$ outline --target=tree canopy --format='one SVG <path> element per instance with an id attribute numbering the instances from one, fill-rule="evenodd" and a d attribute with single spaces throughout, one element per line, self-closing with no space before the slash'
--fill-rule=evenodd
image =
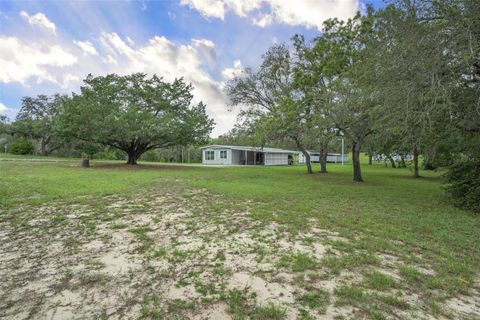
<path id="1" fill-rule="evenodd" d="M 53 129 L 54 123 L 60 111 L 62 103 L 67 97 L 63 95 L 56 94 L 51 96 L 43 95 L 39 95 L 36 97 L 22 97 L 22 106 L 15 120 L 10 129 L 11 132 L 24 137 L 39 140 L 40 152 L 43 155 L 48 155 L 62 146 L 63 141 Z"/>
<path id="2" fill-rule="evenodd" d="M 275 139 L 289 138 L 301 142 L 296 145 L 299 150 L 309 149 L 325 154 L 334 135 L 345 137 L 352 151 L 354 181 L 363 181 L 360 165 L 360 153 L 365 150 L 371 157 L 375 154 L 389 160 L 395 166 L 394 156 L 404 166 L 407 158 L 412 160 L 413 176 L 419 177 L 420 159 L 424 160 L 424 169 L 451 165 L 456 159 L 480 157 L 480 21 L 480 6 L 473 0 L 446 1 L 420 1 L 398 0 L 377 11 L 368 6 L 365 12 L 345 21 L 334 19 L 327 20 L 321 33 L 309 42 L 300 35 L 292 37 L 293 46 L 278 44 L 268 50 L 258 71 L 247 69 L 228 84 L 227 91 L 233 105 L 249 106 L 241 115 L 251 120 L 243 122 L 253 129 L 269 130 L 268 138 Z"/>
<path id="3" fill-rule="evenodd" d="M 207 140 L 214 123 L 206 114 L 205 105 L 201 102 L 196 105 L 192 104 L 192 86 L 185 83 L 183 79 L 176 79 L 170 83 L 164 81 L 155 75 L 149 79 L 145 74 L 139 73 L 123 76 L 113 74 L 97 77 L 90 75 L 85 79 L 80 94 L 75 94 L 63 103 L 63 108 L 57 123 L 57 130 L 66 136 L 123 150 L 128 156 L 127 164 L 136 164 L 139 157 L 148 150 L 179 144 L 183 145 L 201 143 Z"/>

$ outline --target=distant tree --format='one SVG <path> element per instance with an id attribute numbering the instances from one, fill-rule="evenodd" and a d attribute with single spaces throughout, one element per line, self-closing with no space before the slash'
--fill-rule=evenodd
<path id="1" fill-rule="evenodd" d="M 72 98 L 67 100 L 57 122 L 57 130 L 65 136 L 112 147 L 126 152 L 128 156 L 127 164 L 134 165 L 142 154 L 149 150 L 180 144 L 184 145 L 202 143 L 206 141 L 214 123 L 206 114 L 205 105 L 201 102 L 196 105 L 192 105 L 192 86 L 185 83 L 183 79 L 177 79 L 170 83 L 164 81 L 155 75 L 149 79 L 145 74 L 138 73 L 130 75 L 122 76 L 114 74 L 98 77 L 88 76 L 84 81 L 80 94 L 74 94 Z"/>
<path id="2" fill-rule="evenodd" d="M 371 91 L 378 99 L 376 128 L 382 131 L 384 135 L 393 135 L 401 138 L 394 143 L 399 150 L 406 150 L 413 155 L 413 177 L 419 177 L 419 154 L 434 155 L 438 137 L 444 133 L 447 126 L 448 116 L 447 110 L 450 103 L 450 93 L 449 84 L 451 80 L 451 74 L 448 70 L 450 64 L 444 41 L 441 36 L 440 27 L 436 22 L 421 22 L 421 10 L 409 5 L 404 10 L 390 6 L 377 14 L 376 24 L 377 36 L 368 48 L 369 58 L 363 66 L 365 81 L 371 85 Z"/>
<path id="3" fill-rule="evenodd" d="M 4 115 L 0 115 L 0 135 L 3 134 L 5 134 L 9 132 L 9 124 L 7 116 Z"/>
<path id="4" fill-rule="evenodd" d="M 62 146 L 62 140 L 53 129 L 54 123 L 61 109 L 61 105 L 67 96 L 56 94 L 51 96 L 43 95 L 39 95 L 36 97 L 22 97 L 22 106 L 20 110 L 10 128 L 11 133 L 32 139 L 38 140 L 40 148 L 41 155 L 48 155 Z"/>
<path id="5" fill-rule="evenodd" d="M 325 22 L 324 27 L 324 32 L 313 41 L 312 45 L 306 46 L 302 44 L 302 39 L 296 38 L 297 43 L 303 47 L 302 56 L 306 62 L 301 71 L 301 80 L 308 86 L 324 87 L 321 93 L 314 98 L 320 100 L 315 104 L 321 108 L 319 114 L 325 119 L 327 124 L 339 134 L 349 140 L 352 150 L 352 157 L 354 181 L 363 181 L 360 164 L 360 153 L 369 135 L 373 133 L 373 120 L 371 116 L 371 110 L 375 103 L 373 97 L 367 93 L 361 78 L 362 71 L 360 67 L 364 62 L 365 43 L 371 38 L 373 13 L 372 9 L 368 8 L 366 17 L 359 14 L 353 18 L 346 21 L 332 19 Z M 323 132 L 329 134 L 333 131 L 324 129 Z"/>
<path id="6" fill-rule="evenodd" d="M 295 99 L 291 97 L 286 97 L 279 100 L 269 113 L 265 114 L 262 118 L 262 122 L 266 130 L 271 134 L 273 138 L 280 139 L 289 139 L 293 141 L 298 149 L 302 152 L 306 160 L 307 170 L 308 173 L 313 173 L 308 149 L 313 145 L 310 134 L 312 131 L 312 116 L 311 107 L 302 99 Z"/>
<path id="7" fill-rule="evenodd" d="M 312 174 L 310 155 L 307 150 L 309 145 L 308 136 L 308 127 L 310 123 L 312 107 L 302 91 L 297 88 L 295 84 L 294 63 L 289 50 L 285 45 L 281 44 L 271 47 L 263 56 L 263 61 L 257 73 L 247 68 L 244 74 L 238 76 L 227 84 L 227 93 L 230 98 L 232 105 L 243 105 L 249 108 L 242 110 L 242 115 L 256 125 L 259 130 L 266 130 L 263 135 L 276 139 L 290 139 L 306 158 L 307 172 Z"/>
<path id="8" fill-rule="evenodd" d="M 255 130 L 255 126 L 248 124 L 243 124 L 238 121 L 230 131 L 218 137 L 211 140 L 212 144 L 228 145 L 251 146 L 263 145 L 265 142 L 263 136 L 259 135 L 259 131 Z"/>
<path id="9" fill-rule="evenodd" d="M 311 114 L 310 118 L 311 122 L 308 137 L 313 149 L 319 152 L 320 173 L 327 173 L 327 158 L 333 139 L 339 135 L 339 131 L 328 115 L 332 97 L 329 93 L 330 88 L 329 86 L 338 72 L 337 68 L 333 68 L 328 65 L 332 60 L 326 54 L 328 50 L 325 45 L 329 43 L 318 37 L 314 43 L 314 47 L 307 44 L 303 36 L 296 35 L 292 38 L 297 58 L 295 69 L 295 85 L 298 90 L 303 92 L 304 99 L 309 101 Z"/>

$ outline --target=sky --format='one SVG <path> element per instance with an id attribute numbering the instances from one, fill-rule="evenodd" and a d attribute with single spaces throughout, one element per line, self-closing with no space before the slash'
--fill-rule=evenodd
<path id="1" fill-rule="evenodd" d="M 79 1 L 8 1 L 0 0 L 0 112 L 13 121 L 20 108 L 22 97 L 46 94 L 78 92 L 84 78 L 90 73 L 95 76 L 105 75 L 110 73 L 125 74 L 140 72 L 162 76 L 167 82 L 182 77 L 194 86 L 194 102 L 203 101 L 207 106 L 207 112 L 216 122 L 212 137 L 225 133 L 233 127 L 238 110 L 228 106 L 228 98 L 224 92 L 225 83 L 236 75 L 245 67 L 257 68 L 261 62 L 261 57 L 273 44 L 288 43 L 294 34 L 302 34 L 309 40 L 321 33 L 323 21 L 329 18 L 349 19 L 358 11 L 364 11 L 367 2 L 377 8 L 383 6 L 382 0 L 365 1 L 361 0 L 177 0 L 151 1 L 129 0 Z"/>

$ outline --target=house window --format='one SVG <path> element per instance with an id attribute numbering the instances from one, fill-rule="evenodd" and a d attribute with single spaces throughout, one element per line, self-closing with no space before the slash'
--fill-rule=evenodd
<path id="1" fill-rule="evenodd" d="M 206 160 L 214 160 L 214 151 L 207 151 L 206 150 L 205 155 Z"/>
<path id="2" fill-rule="evenodd" d="M 220 150 L 220 159 L 227 159 L 227 152 L 226 150 L 222 150 L 221 152 Z"/>

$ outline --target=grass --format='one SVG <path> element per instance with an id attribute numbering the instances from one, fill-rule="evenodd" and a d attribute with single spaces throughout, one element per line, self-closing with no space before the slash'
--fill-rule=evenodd
<path id="1" fill-rule="evenodd" d="M 293 255 L 283 255 L 280 259 L 278 263 L 278 267 L 286 267 L 290 269 L 294 272 L 300 272 L 308 270 L 312 270 L 316 268 L 318 263 L 315 258 L 308 255 L 304 253 L 297 253 Z"/>
<path id="2" fill-rule="evenodd" d="M 309 290 L 311 291 L 306 293 L 298 298 L 298 302 L 302 305 L 316 311 L 320 314 L 324 314 L 328 305 L 330 300 L 328 293 L 322 290 Z"/>
<path id="3" fill-rule="evenodd" d="M 303 166 L 277 167 L 244 167 L 210 168 L 189 166 L 155 165 L 144 164 L 134 168 L 121 165 L 117 162 L 92 162 L 92 169 L 81 169 L 77 160 L 54 162 L 28 161 L 16 161 L 10 156 L 8 161 L 0 161 L 0 222 L 9 221 L 12 225 L 25 226 L 28 222 L 10 212 L 22 206 L 40 206 L 54 202 L 95 205 L 103 208 L 104 204 L 99 198 L 112 195 L 129 196 L 159 184 L 184 190 L 204 190 L 224 200 L 220 202 L 212 201 L 207 208 L 213 225 L 220 214 L 234 210 L 247 211 L 261 226 L 275 222 L 293 236 L 302 232 L 308 232 L 312 226 L 334 232 L 350 241 L 328 240 L 331 251 L 321 259 L 297 251 L 277 258 L 276 265 L 294 272 L 316 272 L 322 270 L 334 275 L 347 271 L 364 274 L 364 278 L 358 286 L 345 285 L 335 289 L 335 302 L 340 305 L 361 305 L 367 301 L 373 301 L 385 309 L 364 311 L 372 318 L 382 319 L 386 307 L 408 308 L 408 304 L 393 296 L 387 295 L 391 289 L 409 290 L 428 296 L 431 301 L 428 306 L 436 315 L 443 312 L 435 301 L 438 296 L 445 298 L 469 292 L 480 269 L 480 216 L 452 207 L 447 201 L 441 185 L 441 174 L 436 172 L 421 172 L 422 178 L 412 179 L 410 170 L 385 168 L 383 164 L 363 165 L 364 183 L 353 183 L 350 165 L 329 165 L 329 173 L 307 175 Z M 282 307 L 275 305 L 254 306 L 244 291 L 231 291 L 225 299 L 231 313 L 239 319 L 245 316 L 261 319 L 282 319 Z M 172 262 L 188 259 L 194 253 L 175 250 L 170 251 L 153 243 L 146 227 L 131 228 L 127 224 L 111 223 L 111 229 L 127 229 L 140 243 L 139 251 L 147 253 L 153 258 L 160 259 L 168 256 Z M 401 259 L 398 274 L 402 280 L 397 281 L 385 274 L 371 270 L 380 265 L 379 254 L 391 254 Z M 322 310 L 321 300 L 329 298 L 311 291 L 300 297 L 299 303 L 311 310 Z M 111 209 L 104 215 L 79 220 L 86 230 L 94 230 L 98 219 L 106 220 L 116 213 Z M 60 226 L 68 221 L 62 212 L 51 215 L 49 224 Z M 86 277 L 83 281 L 101 283 L 109 279 Z M 315 239 L 310 236 L 303 239 L 304 244 L 314 245 Z M 155 318 L 156 311 L 145 308 L 145 315 Z M 232 225 L 229 230 L 235 235 L 241 226 Z M 218 274 L 228 274 L 228 270 L 218 268 Z M 185 192 L 182 197 L 189 199 L 195 195 Z M 203 214 L 202 209 L 192 208 L 193 213 Z M 371 295 L 368 290 L 375 290 L 380 295 Z M 426 266 L 429 272 L 423 272 L 420 266 Z"/>
<path id="4" fill-rule="evenodd" d="M 355 286 L 340 286 L 342 287 L 335 288 L 334 292 L 337 298 L 336 303 L 337 306 L 350 305 L 364 305 L 367 299 L 367 296 L 364 291 L 360 288 Z"/>
<path id="5" fill-rule="evenodd" d="M 385 291 L 392 288 L 396 287 L 397 285 L 394 279 L 391 277 L 380 272 L 376 271 L 367 274 L 366 279 L 366 283 L 369 287 L 378 291 Z"/>
<path id="6" fill-rule="evenodd" d="M 269 303 L 263 306 L 259 306 L 255 308 L 252 318 L 254 319 L 261 320 L 280 320 L 285 318 L 286 317 L 287 309 L 283 307 L 277 305 L 272 302 Z"/>

